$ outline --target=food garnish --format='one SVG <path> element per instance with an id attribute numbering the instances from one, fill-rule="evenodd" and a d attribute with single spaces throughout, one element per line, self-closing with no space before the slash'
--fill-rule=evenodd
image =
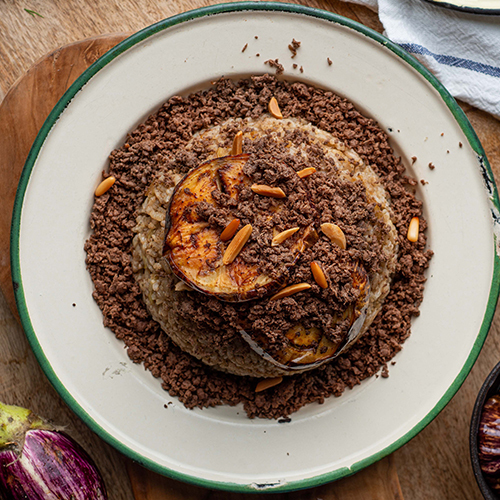
<path id="1" fill-rule="evenodd" d="M 253 184 L 251 187 L 252 191 L 262 196 L 266 196 L 274 198 L 285 198 L 286 196 L 285 192 L 281 188 L 258 184 Z"/>
<path id="2" fill-rule="evenodd" d="M 291 285 L 284 288 L 270 298 L 271 301 L 276 300 L 293 295 L 300 292 L 310 289 L 311 285 L 308 283 L 300 283 L 298 284 Z"/>
<path id="3" fill-rule="evenodd" d="M 271 243 L 272 246 L 276 246 L 282 243 L 289 238 L 298 231 L 301 229 L 298 227 L 294 227 L 283 231 L 274 236 Z"/>
<path id="4" fill-rule="evenodd" d="M 312 167 L 307 167 L 297 172 L 297 174 L 300 178 L 304 178 L 316 172 L 316 168 Z"/>
<path id="5" fill-rule="evenodd" d="M 416 242 L 418 241 L 419 229 L 419 218 L 417 217 L 413 217 L 410 222 L 408 229 L 407 238 L 410 242 Z"/>
<path id="6" fill-rule="evenodd" d="M 340 227 L 335 224 L 331 223 L 323 223 L 320 227 L 322 232 L 334 243 L 342 249 L 346 250 L 346 239 L 344 234 Z"/>
<path id="7" fill-rule="evenodd" d="M 236 156 L 234 155 L 238 155 L 242 153 L 242 142 L 243 140 L 242 135 L 242 131 L 238 131 L 240 132 L 237 132 L 233 140 L 231 155 Z"/>
<path id="8" fill-rule="evenodd" d="M 97 197 L 101 196 L 107 192 L 113 185 L 116 181 L 115 177 L 111 176 L 109 176 L 100 183 L 97 187 L 95 191 L 95 196 Z"/>
<path id="9" fill-rule="evenodd" d="M 240 302 L 270 296 L 269 301 L 273 302 L 310 290 L 312 285 L 306 282 L 288 284 L 290 271 L 304 252 L 315 245 L 320 239 L 313 222 L 304 227 L 296 226 L 279 232 L 272 238 L 271 247 L 277 247 L 293 236 L 293 240 L 287 249 L 291 251 L 294 258 L 280 275 L 272 278 L 263 274 L 259 263 L 250 263 L 239 257 L 252 234 L 253 227 L 250 222 L 238 230 L 241 221 L 235 216 L 219 236 L 217 228 L 210 225 L 207 218 L 203 218 L 197 210 L 200 204 L 217 206 L 219 197 L 224 194 L 238 202 L 242 192 L 249 187 L 256 194 L 278 199 L 255 215 L 269 221 L 284 208 L 286 194 L 280 187 L 253 183 L 244 168 L 250 157 L 247 153 L 208 161 L 191 171 L 174 189 L 167 215 L 164 254 L 173 271 L 181 281 L 196 290 L 213 295 L 222 300 Z M 329 331 L 336 331 L 335 337 L 330 337 L 319 328 L 298 323 L 283 332 L 284 343 L 278 349 L 269 343 L 268 335 L 248 328 L 245 317 L 241 316 L 241 335 L 257 353 L 281 368 L 287 370 L 310 368 L 327 361 L 336 356 L 357 337 L 363 326 L 370 288 L 367 273 L 359 263 L 352 262 L 350 271 L 353 288 L 357 290 L 357 298 L 331 321 Z M 346 249 L 345 235 L 339 227 L 332 223 L 323 223 L 320 228 L 333 244 Z M 328 282 L 324 271 L 318 262 L 313 261 L 310 266 L 315 282 L 323 289 L 328 288 Z M 221 195 L 215 194 L 220 189 Z"/>
<path id="10" fill-rule="evenodd" d="M 223 264 L 227 266 L 233 262 L 241 251 L 248 240 L 252 232 L 252 224 L 247 224 L 241 229 L 240 229 L 226 249 L 223 258 Z"/>
<path id="11" fill-rule="evenodd" d="M 107 500 L 107 495 L 105 485 L 101 475 L 95 464 L 86 452 L 70 437 L 36 415 L 31 410 L 16 406 L 6 405 L 0 402 L 0 498 L 16 500 L 26 499 L 33 500 L 62 499 L 83 500 Z"/>
<path id="12" fill-rule="evenodd" d="M 328 283 L 325 275 L 323 270 L 320 265 L 316 261 L 312 261 L 310 266 L 314 278 L 316 282 L 320 287 L 324 289 L 328 288 Z"/>
<path id="13" fill-rule="evenodd" d="M 240 224 L 240 219 L 235 218 L 229 223 L 223 231 L 220 236 L 221 241 L 225 242 L 230 240 L 234 235 L 238 229 L 238 228 Z"/>
<path id="14" fill-rule="evenodd" d="M 275 97 L 272 97 L 269 102 L 268 106 L 269 112 L 274 118 L 281 119 L 283 118 L 280 108 L 277 101 Z"/>
<path id="15" fill-rule="evenodd" d="M 283 376 L 278 376 L 280 377 L 269 378 L 259 381 L 255 389 L 255 392 L 261 392 L 275 386 L 280 384 L 283 380 Z"/>

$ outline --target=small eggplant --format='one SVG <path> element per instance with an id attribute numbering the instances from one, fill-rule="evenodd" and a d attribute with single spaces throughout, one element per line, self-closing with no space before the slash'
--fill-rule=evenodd
<path id="1" fill-rule="evenodd" d="M 9 500 L 108 500 L 104 482 L 95 464 L 81 446 L 63 432 L 59 431 L 26 408 L 0 404 L 0 499 Z"/>

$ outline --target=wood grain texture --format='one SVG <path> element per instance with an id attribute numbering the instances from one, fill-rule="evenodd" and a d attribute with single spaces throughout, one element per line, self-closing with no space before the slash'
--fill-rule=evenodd
<path id="1" fill-rule="evenodd" d="M 49 54 L 28 70 L 26 74 L 14 84 L 1 103 L 0 138 L 0 172 L 3 173 L 0 185 L 0 260 L 0 279 L 5 297 L 13 312 L 17 315 L 10 275 L 9 248 L 9 237 L 11 217 L 18 180 L 32 144 L 40 128 L 54 106 L 67 89 L 82 72 L 102 55 L 119 42 L 126 38 L 128 34 L 116 34 L 89 38 L 83 43 L 77 42 L 56 50 Z"/>
<path id="2" fill-rule="evenodd" d="M 0 295 L 0 399 L 4 402 L 28 407 L 58 425 L 66 426 L 68 433 L 84 446 L 95 460 L 108 486 L 110 500 L 133 500 L 130 483 L 123 457 L 94 434 L 73 414 L 53 389 L 39 366 L 19 325 L 11 311 L 15 311 L 14 297 L 10 281 L 9 248 L 10 221 L 17 183 L 26 157 L 38 130 L 58 99 L 82 71 L 110 48 L 123 39 L 127 35 L 115 35 L 111 37 L 98 37 L 81 44 L 73 44 L 70 50 L 58 50 L 46 57 L 13 86 L 0 106 L 0 206 L 0 280 L 4 295 Z"/>
<path id="3" fill-rule="evenodd" d="M 0 100 L 38 58 L 65 44 L 104 33 L 135 31 L 171 15 L 187 10 L 215 3 L 215 1 L 187 0 L 96 0 L 89 2 L 83 0 L 54 0 L 50 2 L 35 0 L 24 3 L 7 0 L 0 3 Z M 397 469 L 405 500 L 439 500 L 444 499 L 473 500 L 481 498 L 469 465 L 468 442 L 468 427 L 475 396 L 484 378 L 500 357 L 500 317 L 497 311 L 492 328 L 479 359 L 463 386 L 450 403 L 433 422 L 409 443 L 392 455 Z M 67 408 L 51 388 L 37 364 L 19 327 L 8 310 L 5 302 L 0 296 L 0 399 L 12 398 L 7 401 L 30 406 L 59 422 L 70 422 L 69 430 L 91 450 L 99 450 L 99 466 L 106 469 L 106 480 L 112 487 L 110 498 L 131 499 L 130 487 L 121 460 L 116 461 L 116 453 L 105 446 L 102 455 L 99 447 L 103 445 Z M 500 172 L 500 122 L 492 117 L 469 106 L 463 106 L 486 151 L 498 183 Z M 146 482 L 134 482 L 135 493 L 150 496 L 136 497 L 151 500 L 166 498 L 202 498 L 187 495 L 182 484 L 161 478 L 149 480 L 150 472 L 133 465 L 132 475 L 146 476 Z M 374 13 L 362 7 L 334 0 L 304 0 L 296 2 L 324 9 L 346 16 L 379 31 L 383 29 Z M 301 496 L 296 492 L 296 498 L 336 498 L 317 493 L 316 497 Z M 35 10 L 45 17 L 32 16 L 25 12 L 24 8 Z M 211 492 L 209 498 L 224 498 L 221 493 Z M 0 166 L 0 174 L 8 167 L 3 162 Z M 7 258 L 0 251 L 0 265 Z M 395 489 L 392 498 L 397 498 L 398 493 Z M 144 491 L 136 490 L 142 483 Z M 351 499 L 342 493 L 341 499 Z M 199 494 L 208 495 L 206 490 Z"/>
<path id="4" fill-rule="evenodd" d="M 259 495 L 267 500 L 382 500 L 388 499 L 395 500 L 404 500 L 399 483 L 393 458 L 388 457 L 352 476 L 324 486 L 288 493 L 271 493 Z M 242 494 L 210 490 L 181 483 L 168 478 L 157 476 L 145 469 L 138 468 L 129 469 L 136 498 L 143 500 L 210 500 L 216 499 L 225 500 L 251 500 L 255 498 L 256 494 Z"/>

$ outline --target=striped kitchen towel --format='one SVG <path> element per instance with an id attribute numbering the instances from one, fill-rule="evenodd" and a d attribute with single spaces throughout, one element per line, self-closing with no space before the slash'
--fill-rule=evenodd
<path id="1" fill-rule="evenodd" d="M 477 15 L 444 8 L 419 0 L 349 0 L 377 10 L 384 29 L 384 35 L 420 60 L 444 85 L 454 97 L 492 114 L 500 119 L 500 16 Z"/>

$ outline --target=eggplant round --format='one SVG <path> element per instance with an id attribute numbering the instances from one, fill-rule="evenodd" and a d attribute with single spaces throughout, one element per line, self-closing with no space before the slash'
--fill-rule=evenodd
<path id="1" fill-rule="evenodd" d="M 364 268 L 360 264 L 355 264 L 351 273 L 354 287 L 359 290 L 359 297 L 355 304 L 347 308 L 341 316 L 335 319 L 338 323 L 342 322 L 345 326 L 344 334 L 341 342 L 335 343 L 328 339 L 319 328 L 306 328 L 301 324 L 296 324 L 285 333 L 286 344 L 278 350 L 270 349 L 267 337 L 248 330 L 239 331 L 241 335 L 258 354 L 276 366 L 287 371 L 310 369 L 318 366 L 335 358 L 347 349 L 359 336 L 365 321 L 370 289 L 369 278 Z"/>
<path id="2" fill-rule="evenodd" d="M 230 242 L 221 241 L 221 230 L 214 227 L 198 213 L 200 207 L 219 206 L 215 195 L 231 198 L 237 204 L 241 190 L 251 187 L 252 181 L 243 170 L 251 155 L 241 154 L 206 161 L 188 173 L 175 187 L 166 215 L 165 236 L 163 254 L 174 274 L 190 287 L 202 293 L 214 296 L 220 300 L 231 302 L 242 302 L 266 296 L 276 291 L 286 283 L 288 273 L 286 266 L 281 266 L 279 273 L 276 269 L 272 277 L 264 273 L 260 265 L 256 263 L 251 264 L 239 256 L 229 263 L 224 264 L 224 253 Z M 309 225 L 300 228 L 294 237 L 291 251 L 296 262 L 302 252 L 316 242 L 310 237 L 316 233 Z M 253 217 L 272 218 L 273 214 L 283 209 L 283 200 L 274 200 L 270 212 L 254 213 Z"/>

